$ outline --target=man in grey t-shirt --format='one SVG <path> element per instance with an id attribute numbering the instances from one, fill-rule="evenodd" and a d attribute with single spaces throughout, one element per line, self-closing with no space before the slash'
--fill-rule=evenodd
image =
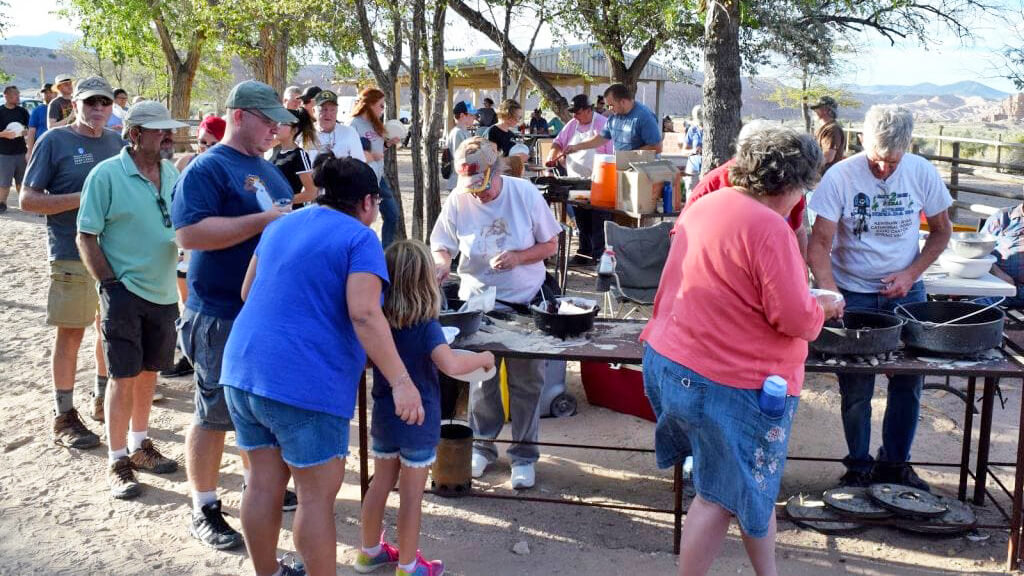
<path id="1" fill-rule="evenodd" d="M 52 356 L 52 373 L 55 400 L 54 443 L 83 450 L 97 446 L 100 438 L 85 426 L 74 407 L 73 394 L 78 352 L 86 329 L 96 318 L 98 298 L 94 281 L 82 264 L 76 244 L 77 216 L 82 188 L 87 175 L 96 164 L 119 153 L 123 143 L 121 136 L 104 128 L 112 112 L 113 94 L 110 85 L 103 78 L 91 77 L 78 82 L 72 98 L 76 118 L 71 125 L 48 130 L 35 146 L 20 195 L 21 210 L 46 215 L 51 278 L 47 307 L 47 323 L 58 328 Z M 96 353 L 97 371 L 92 416 L 95 420 L 103 421 L 103 400 L 106 384 L 106 370 L 97 329 Z"/>

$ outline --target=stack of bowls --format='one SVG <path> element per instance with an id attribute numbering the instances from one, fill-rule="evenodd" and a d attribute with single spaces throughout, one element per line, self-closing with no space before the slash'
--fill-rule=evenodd
<path id="1" fill-rule="evenodd" d="M 946 272 L 953 276 L 964 278 L 977 278 L 987 274 L 997 259 L 991 254 L 996 245 L 996 238 L 989 234 L 974 232 L 960 232 L 952 234 L 949 245 L 951 250 L 944 252 L 939 258 L 939 263 Z"/>

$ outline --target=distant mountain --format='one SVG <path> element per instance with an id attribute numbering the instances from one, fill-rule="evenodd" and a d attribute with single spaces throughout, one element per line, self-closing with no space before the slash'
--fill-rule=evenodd
<path id="1" fill-rule="evenodd" d="M 939 85 L 932 83 L 922 83 L 908 86 L 898 85 L 885 85 L 853 86 L 849 87 L 854 93 L 880 96 L 910 97 L 911 96 L 928 98 L 938 96 L 980 97 L 989 100 L 1000 100 L 1006 98 L 1009 94 L 975 81 L 963 81 L 951 84 Z"/>
<path id="2" fill-rule="evenodd" d="M 48 32 L 43 34 L 30 36 L 13 36 L 6 38 L 0 39 L 0 44 L 7 45 L 15 45 L 40 48 L 47 48 L 53 50 L 59 49 L 62 43 L 72 41 L 81 37 L 75 34 L 60 32 Z"/>

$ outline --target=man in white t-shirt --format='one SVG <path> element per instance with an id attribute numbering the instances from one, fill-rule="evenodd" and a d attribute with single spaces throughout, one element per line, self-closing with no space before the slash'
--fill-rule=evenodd
<path id="1" fill-rule="evenodd" d="M 914 118 L 909 110 L 894 106 L 873 106 L 864 120 L 865 151 L 833 165 L 825 174 L 808 207 L 817 214 L 808 248 L 808 262 L 819 288 L 842 291 L 847 307 L 892 311 L 898 304 L 926 300 L 921 275 L 945 249 L 953 229 L 947 211 L 953 201 L 937 170 L 927 160 L 907 152 L 911 142 Z M 876 461 L 870 454 L 871 428 L 871 403 L 875 382 L 874 375 L 840 374 L 841 416 L 849 452 L 844 461 L 847 471 L 840 481 L 842 485 L 861 486 L 877 482 L 904 484 L 927 490 L 928 486 L 907 464 L 917 425 L 923 376 L 899 375 L 889 377 L 887 405 L 883 422 L 882 444 Z M 931 233 L 922 250 L 918 250 L 920 213 L 926 216 Z"/>
<path id="2" fill-rule="evenodd" d="M 310 158 L 310 162 L 314 162 L 317 155 L 322 152 L 332 151 L 337 158 L 351 157 L 367 162 L 359 136 L 356 130 L 348 126 L 338 123 L 337 118 L 338 107 L 337 96 L 333 91 L 323 90 L 317 94 L 314 100 L 315 106 L 316 127 L 319 145 L 317 150 L 306 150 Z"/>

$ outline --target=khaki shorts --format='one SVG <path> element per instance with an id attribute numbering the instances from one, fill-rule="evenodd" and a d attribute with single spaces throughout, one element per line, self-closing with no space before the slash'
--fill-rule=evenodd
<path id="1" fill-rule="evenodd" d="M 67 328 L 84 328 L 93 324 L 98 308 L 98 297 L 95 280 L 88 272 L 83 263 L 79 261 L 59 260 L 50 262 L 51 276 L 47 306 L 47 324 Z"/>

